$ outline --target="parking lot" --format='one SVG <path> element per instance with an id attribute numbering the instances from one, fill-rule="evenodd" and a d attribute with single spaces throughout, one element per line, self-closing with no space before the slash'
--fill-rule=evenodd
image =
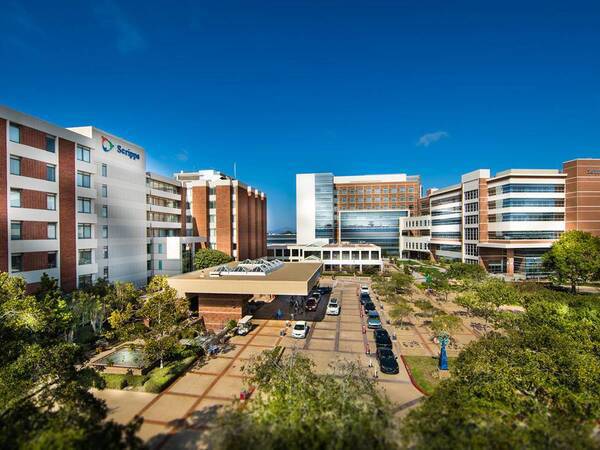
<path id="1" fill-rule="evenodd" d="M 380 373 L 375 355 L 375 344 L 372 330 L 363 331 L 366 319 L 362 316 L 358 295 L 359 283 L 351 281 L 335 281 L 331 295 L 339 300 L 342 309 L 339 316 L 324 315 L 328 297 L 321 299 L 318 310 L 309 314 L 323 318 L 319 321 L 306 317 L 310 327 L 306 339 L 293 339 L 289 328 L 282 337 L 281 330 L 286 328 L 286 319 L 278 320 L 271 318 L 263 311 L 256 315 L 265 318 L 253 320 L 256 326 L 248 335 L 232 337 L 228 346 L 221 354 L 190 370 L 160 394 L 106 390 L 97 394 L 106 400 L 112 417 L 120 422 L 127 422 L 137 414 L 145 418 L 139 435 L 153 448 L 190 448 L 203 446 L 205 434 L 220 406 L 238 397 L 244 386 L 242 367 L 253 355 L 280 345 L 288 351 L 296 350 L 308 356 L 314 361 L 317 371 L 325 372 L 331 370 L 336 361 L 356 361 L 368 370 L 372 376 L 377 376 L 377 382 L 381 388 L 396 405 L 397 414 L 404 414 L 408 408 L 417 403 L 422 395 L 412 384 L 401 359 L 397 342 L 393 343 L 400 370 L 398 374 L 388 375 Z M 280 305 L 264 304 L 268 311 L 286 304 L 283 297 Z"/>

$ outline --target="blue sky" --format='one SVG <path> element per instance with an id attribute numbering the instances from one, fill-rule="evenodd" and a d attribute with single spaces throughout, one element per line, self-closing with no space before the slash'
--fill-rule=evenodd
<path id="1" fill-rule="evenodd" d="M 534 167 L 559 168 L 562 161 L 578 157 L 600 157 L 600 2 L 371 1 L 169 2 L 100 0 L 92 2 L 67 1 L 39 2 L 4 0 L 0 20 L 0 103 L 64 126 L 93 124 L 142 145 L 147 150 L 150 169 L 166 174 L 183 169 L 213 168 L 231 173 L 235 161 L 239 179 L 268 193 L 269 229 L 295 227 L 295 172 L 331 171 L 339 175 L 400 172 L 422 175 L 424 188 L 455 183 L 460 174 L 478 168 L 502 169 Z"/>

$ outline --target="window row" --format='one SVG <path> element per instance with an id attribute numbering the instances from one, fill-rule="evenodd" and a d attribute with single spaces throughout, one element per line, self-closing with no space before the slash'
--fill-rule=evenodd
<path id="1" fill-rule="evenodd" d="M 17 143 L 22 143 L 21 139 L 22 135 L 21 130 L 22 126 L 11 122 L 9 129 L 9 141 Z M 45 140 L 45 150 L 54 154 L 56 150 L 56 137 L 52 135 L 46 135 Z"/>
<path id="2" fill-rule="evenodd" d="M 429 243 L 423 242 L 405 242 L 405 248 L 409 250 L 429 250 Z"/>
<path id="3" fill-rule="evenodd" d="M 93 225 L 85 223 L 78 223 L 78 239 L 92 239 L 92 229 Z M 101 225 L 101 235 L 100 237 L 105 239 L 109 237 L 108 229 L 108 225 Z"/>
<path id="4" fill-rule="evenodd" d="M 464 239 L 467 240 L 479 240 L 479 228 L 465 228 L 464 231 Z"/>
<path id="5" fill-rule="evenodd" d="M 22 158 L 17 156 L 11 155 L 10 158 L 10 174 L 15 175 L 22 176 Z M 56 166 L 52 164 L 46 164 L 46 180 L 52 182 L 56 181 Z"/>
<path id="6" fill-rule="evenodd" d="M 23 207 L 23 193 L 21 189 L 12 189 L 11 187 L 10 194 L 10 206 L 15 208 L 19 208 Z M 56 194 L 46 193 L 46 210 L 56 210 Z"/>
<path id="7" fill-rule="evenodd" d="M 11 240 L 24 240 L 23 229 L 23 221 L 11 221 Z M 47 239 L 57 239 L 57 223 L 52 223 L 47 223 L 46 228 L 47 228 L 46 233 Z"/>
<path id="8" fill-rule="evenodd" d="M 513 207 L 564 207 L 564 199 L 555 199 L 533 198 L 510 198 L 497 201 L 493 201 L 488 203 L 488 208 L 491 209 Z"/>
<path id="9" fill-rule="evenodd" d="M 476 189 L 474 190 L 466 191 L 464 194 L 464 199 L 467 200 L 473 200 L 478 198 L 478 190 Z"/>
<path id="10" fill-rule="evenodd" d="M 564 213 L 502 213 L 504 214 L 488 215 L 488 221 L 492 223 L 497 222 L 513 222 L 546 221 L 564 221 Z"/>
<path id="11" fill-rule="evenodd" d="M 461 198 L 460 194 L 455 196 L 447 197 L 442 199 L 432 200 L 431 202 L 431 206 L 433 207 L 441 205 L 459 202 L 461 202 Z"/>
<path id="12" fill-rule="evenodd" d="M 23 272 L 25 270 L 24 263 L 24 253 L 11 253 L 11 273 Z M 49 269 L 57 267 L 57 252 L 48 252 L 46 264 L 44 268 Z"/>
<path id="13" fill-rule="evenodd" d="M 557 193 L 564 192 L 564 184 L 536 184 L 514 183 L 500 185 L 489 189 L 488 194 L 490 196 L 508 193 L 516 192 L 520 193 L 527 192 L 555 192 Z"/>
<path id="14" fill-rule="evenodd" d="M 366 203 L 397 202 L 402 202 L 406 201 L 413 202 L 415 201 L 415 197 L 411 195 L 407 196 L 400 196 L 378 197 L 356 197 L 352 196 L 348 197 L 343 196 L 338 199 L 342 203 Z"/>
<path id="15" fill-rule="evenodd" d="M 348 194 L 382 194 L 394 194 L 407 192 L 411 193 L 415 192 L 415 186 L 409 186 L 408 188 L 404 186 L 397 186 L 399 187 L 367 188 L 345 188 L 337 189 L 336 192 L 343 195 Z"/>

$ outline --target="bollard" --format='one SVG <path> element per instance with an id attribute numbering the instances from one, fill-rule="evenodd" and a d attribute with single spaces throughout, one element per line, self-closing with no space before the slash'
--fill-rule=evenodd
<path id="1" fill-rule="evenodd" d="M 367 343 L 366 345 L 366 354 L 369 355 L 371 354 L 369 345 Z"/>
<path id="2" fill-rule="evenodd" d="M 362 333 L 365 334 L 366 334 L 366 328 L 363 324 L 362 329 Z"/>

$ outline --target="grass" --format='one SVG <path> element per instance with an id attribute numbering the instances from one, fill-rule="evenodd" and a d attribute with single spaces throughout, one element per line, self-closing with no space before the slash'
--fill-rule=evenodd
<path id="1" fill-rule="evenodd" d="M 438 384 L 441 380 L 439 379 L 437 374 L 438 370 L 438 357 L 420 356 L 403 356 L 411 373 L 412 377 L 415 382 L 422 390 L 428 394 L 432 394 Z M 457 357 L 448 357 L 449 365 L 450 367 Z"/>
<path id="2" fill-rule="evenodd" d="M 197 358 L 196 356 L 190 356 L 183 359 L 166 364 L 163 368 L 155 368 L 145 375 L 117 374 L 100 373 L 106 383 L 106 388 L 113 389 L 123 389 L 126 387 L 131 387 L 135 390 L 155 393 L 159 393 L 167 387 L 191 365 Z"/>

